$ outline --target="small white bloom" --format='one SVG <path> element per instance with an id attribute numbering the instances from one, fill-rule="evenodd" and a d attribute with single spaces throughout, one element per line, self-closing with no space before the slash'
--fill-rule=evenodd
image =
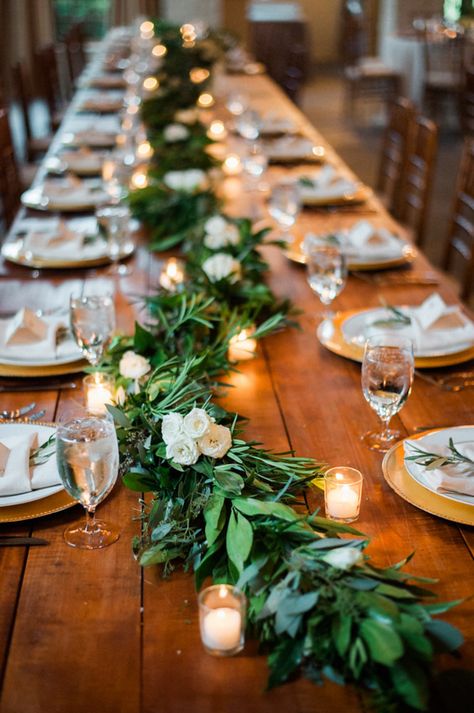
<path id="1" fill-rule="evenodd" d="M 189 136 L 189 131 L 183 124 L 177 123 L 166 125 L 163 134 L 164 140 L 168 143 L 173 143 L 179 141 L 186 140 Z"/>
<path id="2" fill-rule="evenodd" d="M 163 178 L 163 182 L 171 189 L 191 193 L 200 188 L 204 188 L 207 183 L 207 178 L 205 172 L 199 169 L 187 169 L 189 170 L 177 171 L 171 171 L 166 173 Z"/>
<path id="3" fill-rule="evenodd" d="M 187 436 L 186 435 L 182 435 L 171 443 L 167 444 L 166 453 L 167 458 L 181 465 L 193 465 L 198 460 L 200 453 L 195 441 Z"/>
<path id="4" fill-rule="evenodd" d="M 232 446 L 232 437 L 230 429 L 224 426 L 211 423 L 207 432 L 203 437 L 199 439 L 198 444 L 200 450 L 202 454 L 215 458 L 222 458 Z"/>
<path id="5" fill-rule="evenodd" d="M 344 570 L 350 569 L 353 565 L 358 563 L 363 560 L 363 556 L 358 548 L 352 547 L 343 547 L 335 548 L 322 557 L 322 560 L 333 567 Z"/>
<path id="6" fill-rule="evenodd" d="M 123 386 L 119 386 L 116 390 L 114 399 L 116 404 L 119 405 L 123 405 L 125 402 L 126 398 L 126 394 L 125 390 Z"/>
<path id="7" fill-rule="evenodd" d="M 220 215 L 215 215 L 210 218 L 205 222 L 204 227 L 206 233 L 210 235 L 218 235 L 222 233 L 226 228 L 228 224 L 226 220 Z"/>
<path id="8" fill-rule="evenodd" d="M 211 424 L 210 417 L 204 409 L 194 408 L 184 417 L 184 431 L 189 437 L 196 439 L 205 435 Z"/>
<path id="9" fill-rule="evenodd" d="M 132 351 L 126 351 L 119 362 L 119 371 L 122 376 L 126 378 L 137 379 L 141 378 L 151 370 L 150 362 L 144 357 Z"/>
<path id="10" fill-rule="evenodd" d="M 223 253 L 216 253 L 216 254 L 206 259 L 202 266 L 203 270 L 211 282 L 216 282 L 222 279 L 229 278 L 230 283 L 234 283 L 240 279 L 241 275 L 241 267 L 239 262 L 230 255 Z"/>
<path id="11" fill-rule="evenodd" d="M 173 442 L 183 435 L 183 429 L 184 421 L 182 415 L 178 413 L 171 413 L 164 416 L 162 420 L 162 437 L 165 443 L 169 444 Z"/>
<path id="12" fill-rule="evenodd" d="M 219 249 L 231 245 L 239 244 L 240 236 L 238 229 L 235 225 L 228 223 L 224 221 L 225 223 L 220 232 L 208 232 L 204 238 L 204 245 L 210 249 Z"/>
<path id="13" fill-rule="evenodd" d="M 195 123 L 199 118 L 199 111 L 196 109 L 183 109 L 176 112 L 174 117 L 176 122 L 183 124 L 187 124 L 189 125 Z"/>

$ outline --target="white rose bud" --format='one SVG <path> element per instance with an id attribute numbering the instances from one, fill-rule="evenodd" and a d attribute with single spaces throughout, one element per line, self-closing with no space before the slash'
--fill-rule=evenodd
<path id="1" fill-rule="evenodd" d="M 168 143 L 172 143 L 184 140 L 189 137 L 189 131 L 186 127 L 179 123 L 171 124 L 166 126 L 163 132 L 164 140 Z"/>
<path id="2" fill-rule="evenodd" d="M 216 282 L 222 279 L 229 278 L 230 283 L 234 283 L 240 279 L 241 275 L 241 267 L 239 262 L 230 255 L 223 253 L 217 253 L 210 257 L 203 263 L 202 268 L 208 278 L 212 282 Z"/>
<path id="3" fill-rule="evenodd" d="M 150 362 L 144 357 L 132 351 L 126 351 L 119 362 L 119 372 L 124 378 L 139 379 L 149 372 L 151 368 Z"/>
<path id="4" fill-rule="evenodd" d="M 123 405 L 125 402 L 126 398 L 126 394 L 125 390 L 123 386 L 119 386 L 116 390 L 114 400 L 117 405 Z"/>
<path id="5" fill-rule="evenodd" d="M 183 435 L 184 420 L 181 414 L 177 413 L 171 413 L 164 416 L 162 420 L 162 428 L 161 426 L 163 440 L 167 445 L 173 442 Z"/>
<path id="6" fill-rule="evenodd" d="M 166 453 L 167 458 L 181 465 L 193 465 L 198 460 L 200 453 L 195 441 L 187 436 L 186 435 L 182 435 L 171 443 L 167 444 Z"/>
<path id="7" fill-rule="evenodd" d="M 232 446 L 232 437 L 230 429 L 224 426 L 211 423 L 207 432 L 203 437 L 199 439 L 198 444 L 200 450 L 203 455 L 209 456 L 215 458 L 222 458 Z"/>
<path id="8" fill-rule="evenodd" d="M 211 421 L 207 413 L 204 409 L 194 408 L 184 417 L 184 431 L 190 438 L 197 439 L 205 435 L 211 425 Z"/>
<path id="9" fill-rule="evenodd" d="M 210 218 L 205 222 L 204 227 L 206 233 L 210 235 L 219 235 L 224 232 L 226 228 L 228 223 L 223 217 L 219 215 L 215 215 Z"/>
<path id="10" fill-rule="evenodd" d="M 354 547 L 340 547 L 332 550 L 322 557 L 323 561 L 335 568 L 345 570 L 350 569 L 353 565 L 362 561 L 363 557 L 359 549 Z"/>
<path id="11" fill-rule="evenodd" d="M 198 121 L 199 117 L 199 111 L 196 109 L 183 109 L 176 112 L 174 117 L 177 122 L 184 124 L 192 124 Z"/>
<path id="12" fill-rule="evenodd" d="M 204 238 L 204 245 L 210 249 L 219 249 L 231 245 L 236 245 L 240 239 L 240 235 L 237 227 L 232 224 L 226 223 L 220 232 L 208 232 Z"/>
<path id="13" fill-rule="evenodd" d="M 176 171 L 171 171 L 166 173 L 163 178 L 165 185 L 172 189 L 177 191 L 192 192 L 206 185 L 206 175 L 201 169 L 188 169 L 190 170 Z"/>

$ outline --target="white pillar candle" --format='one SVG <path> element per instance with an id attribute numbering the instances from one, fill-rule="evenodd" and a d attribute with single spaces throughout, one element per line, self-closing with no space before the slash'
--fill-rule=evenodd
<path id="1" fill-rule="evenodd" d="M 357 516 L 359 507 L 359 498 L 357 494 L 350 485 L 343 485 L 339 488 L 329 490 L 326 499 L 326 510 L 329 517 L 340 519 L 351 519 Z"/>
<path id="2" fill-rule="evenodd" d="M 213 649 L 219 651 L 229 651 L 239 647 L 241 635 L 241 613 L 235 609 L 228 607 L 221 607 L 210 611 L 205 615 L 202 625 L 202 634 L 203 642 L 209 649 Z"/>

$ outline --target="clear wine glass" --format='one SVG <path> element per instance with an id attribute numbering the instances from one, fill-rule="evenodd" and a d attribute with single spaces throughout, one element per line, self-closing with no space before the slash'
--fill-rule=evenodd
<path id="1" fill-rule="evenodd" d="M 322 304 L 326 307 L 328 307 L 344 288 L 347 278 L 347 266 L 344 254 L 335 246 L 329 246 L 313 244 L 307 247 L 305 250 L 307 270 L 307 279 L 311 288 L 318 296 Z M 323 312 L 326 320 L 334 315 L 327 309 Z"/>
<path id="2" fill-rule="evenodd" d="M 103 187 L 111 203 L 118 204 L 128 195 L 128 187 L 133 167 L 130 162 L 129 152 L 124 151 L 112 151 L 104 160 L 102 166 L 102 177 Z"/>
<path id="3" fill-rule="evenodd" d="M 86 520 L 81 524 L 74 524 L 65 530 L 64 539 L 68 545 L 84 549 L 98 549 L 110 545 L 120 537 L 117 529 L 103 521 L 95 519 L 96 506 L 110 493 L 117 479 L 119 463 L 119 454 L 116 433 L 112 418 L 90 417 L 77 418 L 59 426 L 56 435 L 56 453 L 59 475 L 66 491 L 86 509 Z"/>
<path id="4" fill-rule="evenodd" d="M 130 240 L 130 221 L 131 217 L 129 208 L 125 205 L 120 204 L 118 205 L 108 205 L 99 207 L 96 211 L 96 216 L 99 226 L 99 230 L 103 230 L 107 241 L 108 254 L 112 262 L 112 267 L 108 270 L 109 274 L 124 276 L 128 275 L 132 272 L 128 266 L 120 263 L 125 246 Z"/>
<path id="5" fill-rule="evenodd" d="M 267 184 L 260 181 L 260 180 L 267 170 L 268 162 L 267 156 L 259 143 L 255 142 L 249 148 L 243 157 L 242 162 L 244 171 L 249 177 L 249 184 L 247 190 L 255 190 L 255 189 L 263 191 L 268 189 Z"/>
<path id="6" fill-rule="evenodd" d="M 112 296 L 108 295 L 93 295 L 77 296 L 71 295 L 70 302 L 70 316 L 71 330 L 78 345 L 82 350 L 85 357 L 93 367 L 98 365 L 115 328 L 115 315 L 114 304 Z"/>
<path id="7" fill-rule="evenodd" d="M 293 242 L 293 237 L 289 231 L 296 221 L 301 209 L 301 196 L 298 184 L 294 182 L 285 182 L 277 184 L 272 188 L 268 206 L 269 213 L 277 222 L 282 231 L 282 239 L 288 243 Z"/>
<path id="8" fill-rule="evenodd" d="M 389 428 L 389 423 L 392 417 L 400 410 L 410 394 L 414 373 L 414 364 L 413 345 L 410 339 L 400 336 L 388 334 L 379 334 L 369 338 L 366 342 L 362 370 L 362 390 L 366 400 L 382 421 L 383 427 L 382 431 L 367 432 L 362 439 L 369 448 L 383 452 L 387 451 L 402 436 L 399 432 Z"/>
<path id="9" fill-rule="evenodd" d="M 246 109 L 235 119 L 235 127 L 239 135 L 243 138 L 253 142 L 257 140 L 260 136 L 261 124 L 262 122 L 259 113 L 250 109 Z"/>

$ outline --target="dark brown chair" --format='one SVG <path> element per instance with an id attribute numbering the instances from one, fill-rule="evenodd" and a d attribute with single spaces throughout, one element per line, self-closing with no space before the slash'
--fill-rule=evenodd
<path id="1" fill-rule="evenodd" d="M 438 139 L 438 130 L 435 123 L 424 117 L 416 117 L 413 123 L 413 130 L 410 136 L 406 162 L 401 182 L 399 208 L 396 217 L 411 229 L 415 243 L 422 244 L 425 231 L 429 199 L 433 178 Z"/>
<path id="2" fill-rule="evenodd" d="M 49 110 L 51 131 L 55 131 L 61 122 L 64 114 L 64 108 L 61 93 L 60 82 L 56 54 L 56 48 L 52 43 L 43 47 L 35 53 L 35 58 L 40 75 L 41 87 L 41 92 L 47 104 Z"/>
<path id="3" fill-rule="evenodd" d="M 449 229 L 443 267 L 448 270 L 456 263 L 460 261 L 463 265 L 463 275 L 461 279 L 461 295 L 464 300 L 468 300 L 474 288 L 474 139 L 467 139 L 465 143 L 459 171 L 452 214 Z"/>
<path id="4" fill-rule="evenodd" d="M 75 23 L 70 29 L 64 39 L 68 61 L 70 78 L 74 84 L 75 82 L 82 72 L 86 64 L 85 45 L 85 41 L 83 29 L 81 23 Z"/>
<path id="5" fill-rule="evenodd" d="M 21 186 L 12 140 L 8 117 L 8 113 L 6 109 L 0 107 L 0 192 L 2 207 L 2 215 L 4 224 L 7 228 L 11 225 L 20 205 Z"/>
<path id="6" fill-rule="evenodd" d="M 423 104 L 425 110 L 431 116 L 437 117 L 442 116 L 442 112 L 449 101 L 457 108 L 464 84 L 464 66 L 465 42 L 463 36 L 454 32 L 447 32 L 424 37 L 425 59 L 425 74 Z"/>
<path id="7" fill-rule="evenodd" d="M 376 187 L 378 192 L 389 211 L 396 215 L 400 212 L 400 195 L 401 185 L 407 161 L 410 139 L 410 135 L 414 128 L 414 121 L 416 114 L 416 107 L 408 98 L 400 97 L 390 105 L 388 122 L 384 134 Z"/>
<path id="8" fill-rule="evenodd" d="M 18 102 L 21 110 L 25 133 L 26 141 L 25 148 L 26 160 L 29 164 L 37 159 L 47 151 L 52 139 L 52 135 L 48 135 L 41 137 L 37 137 L 33 136 L 30 114 L 30 108 L 32 100 L 32 96 L 30 86 L 26 74 L 23 62 L 17 62 L 12 68 L 12 81 Z"/>
<path id="9" fill-rule="evenodd" d="M 474 136 L 474 66 L 472 65 L 465 69 L 463 88 L 460 97 L 459 107 L 460 115 L 460 122 L 463 133 L 466 136 Z"/>

